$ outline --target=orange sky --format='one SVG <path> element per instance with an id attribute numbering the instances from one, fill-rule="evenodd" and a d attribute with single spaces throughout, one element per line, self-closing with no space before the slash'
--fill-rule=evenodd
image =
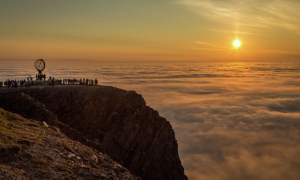
<path id="1" fill-rule="evenodd" d="M 84 1 L 76 0 L 63 0 L 41 1 L 35 0 L 2 0 L 0 10 L 0 59 L 32 59 L 43 58 L 48 60 L 55 59 L 84 59 L 106 61 L 206 61 L 296 61 L 300 60 L 300 2 L 293 0 L 289 1 L 271 0 L 261 1 L 257 0 L 249 1 L 243 0 L 239 1 L 229 0 L 218 1 L 212 0 L 158 0 L 148 1 L 130 0 L 126 1 L 118 0 L 113 1 L 99 0 Z M 237 38 L 242 41 L 242 46 L 238 49 L 232 48 L 232 42 Z"/>

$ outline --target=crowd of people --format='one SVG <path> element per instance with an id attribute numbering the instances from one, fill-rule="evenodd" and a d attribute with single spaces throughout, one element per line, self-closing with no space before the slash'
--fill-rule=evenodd
<path id="1" fill-rule="evenodd" d="M 31 87 L 29 86 L 33 85 L 33 83 L 32 79 L 28 78 L 27 79 L 17 80 L 16 79 L 14 80 L 9 79 L 5 81 L 0 81 L 0 88 L 2 88 L 4 86 L 8 88 L 12 88 L 25 87 Z"/>
<path id="2" fill-rule="evenodd" d="M 50 76 L 47 81 L 47 85 L 49 86 L 62 85 L 82 85 L 89 86 L 98 85 L 98 80 L 96 79 L 75 79 L 76 78 L 70 79 L 55 79 L 55 78 Z M 35 84 L 32 77 L 28 77 L 27 79 L 17 80 L 11 80 L 9 79 L 5 81 L 0 81 L 0 88 L 4 87 L 4 86 L 8 88 L 28 87 L 32 86 Z"/>
<path id="3" fill-rule="evenodd" d="M 70 79 L 56 79 L 53 77 L 49 77 L 48 82 L 48 86 L 49 84 L 54 85 L 85 85 L 87 86 L 98 85 L 98 80 L 96 79 L 92 80 L 94 79 L 74 79 L 76 78 Z"/>
<path id="4" fill-rule="evenodd" d="M 52 77 L 49 77 L 48 81 L 48 85 L 50 84 L 67 85 L 84 85 L 89 86 L 98 85 L 98 80 L 96 79 L 92 80 L 94 79 L 74 79 L 76 78 L 70 79 L 56 79 Z"/>

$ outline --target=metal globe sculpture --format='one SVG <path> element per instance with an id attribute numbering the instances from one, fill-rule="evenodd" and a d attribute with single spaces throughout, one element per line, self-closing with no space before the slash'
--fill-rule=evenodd
<path id="1" fill-rule="evenodd" d="M 40 72 L 42 72 L 45 68 L 46 64 L 45 66 L 45 61 L 43 59 L 39 59 L 35 61 L 34 65 L 36 69 Z"/>
<path id="2" fill-rule="evenodd" d="M 46 79 L 46 75 L 41 73 L 43 72 L 42 71 L 45 69 L 46 65 L 44 60 L 43 59 L 39 59 L 35 61 L 34 66 L 36 68 L 38 72 L 37 76 L 36 74 L 36 79 L 39 80 Z"/>

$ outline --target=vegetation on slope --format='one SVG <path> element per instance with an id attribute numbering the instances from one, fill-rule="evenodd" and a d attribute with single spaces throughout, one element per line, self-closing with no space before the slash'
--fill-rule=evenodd
<path id="1" fill-rule="evenodd" d="M 140 179 L 131 175 L 129 171 L 114 161 L 108 156 L 89 147 L 85 146 L 78 142 L 73 141 L 67 138 L 64 134 L 60 133 L 58 128 L 54 127 L 49 127 L 46 123 L 25 119 L 18 115 L 0 109 L 0 179 L 114 179 L 131 180 Z"/>

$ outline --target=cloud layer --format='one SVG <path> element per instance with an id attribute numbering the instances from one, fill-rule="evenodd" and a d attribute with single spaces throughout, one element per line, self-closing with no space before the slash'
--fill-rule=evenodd
<path id="1" fill-rule="evenodd" d="M 194 180 L 235 180 L 246 179 L 277 180 L 288 179 L 295 180 L 299 178 L 300 157 L 298 153 L 300 149 L 300 111 L 299 107 L 300 97 L 300 89 L 298 79 L 300 75 L 299 64 L 247 63 L 208 63 L 203 64 L 193 64 L 189 66 L 173 65 L 169 71 L 163 71 L 167 66 L 163 65 L 159 67 L 156 75 L 162 73 L 157 77 L 151 74 L 139 79 L 147 79 L 147 82 L 128 85 L 124 85 L 124 88 L 135 89 L 145 97 L 148 104 L 156 109 L 172 123 L 179 143 L 180 155 L 189 178 Z"/>

